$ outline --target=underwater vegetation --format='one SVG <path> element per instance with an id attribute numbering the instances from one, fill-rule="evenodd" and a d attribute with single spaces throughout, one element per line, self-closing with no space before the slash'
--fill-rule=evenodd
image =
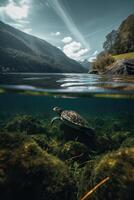
<path id="1" fill-rule="evenodd" d="M 51 119 L 44 119 L 30 115 L 18 114 L 0 122 L 0 199 L 5 200 L 13 199 L 58 200 L 62 199 L 69 200 L 79 200 L 102 181 L 109 177 L 109 180 L 98 188 L 88 197 L 85 199 L 100 200 L 132 200 L 134 195 L 133 189 L 134 185 L 134 123 L 133 125 L 134 116 L 127 114 L 122 117 L 122 115 L 115 117 L 94 117 L 88 119 L 89 127 L 93 127 L 94 131 L 89 134 L 80 130 L 76 130 L 62 123 L 63 122 L 57 123 L 51 128 L 50 123 Z"/>
<path id="2" fill-rule="evenodd" d="M 72 160 L 73 162 L 76 161 L 79 163 L 81 163 L 87 160 L 88 160 L 89 152 L 88 148 L 87 147 L 87 146 L 82 143 L 75 141 L 70 141 L 64 144 L 62 149 L 61 150 L 61 159 L 66 160 L 70 160 L 70 161 Z"/>
<path id="3" fill-rule="evenodd" d="M 83 171 L 81 183 L 81 190 L 87 190 L 95 185 L 101 180 L 102 180 L 106 177 L 109 177 L 109 181 L 102 188 L 97 190 L 92 196 L 91 199 L 96 200 L 103 200 L 107 199 L 112 200 L 112 199 L 131 200 L 133 199 L 134 191 L 133 192 L 134 182 L 134 147 L 130 147 L 128 148 L 120 148 L 119 150 L 111 152 L 105 155 L 98 158 L 93 162 L 95 163 L 90 163 L 86 165 Z"/>
<path id="4" fill-rule="evenodd" d="M 49 154 L 44 150 L 42 150 L 36 142 L 32 139 L 28 137 L 19 134 L 15 134 L 4 133 L 1 134 L 0 149 L 0 189 L 1 199 L 39 199 L 43 200 L 46 199 L 50 200 L 67 199 L 65 200 L 71 199 L 75 199 L 75 192 L 76 188 L 72 178 L 70 175 L 68 167 L 59 159 Z"/>
<path id="5" fill-rule="evenodd" d="M 16 115 L 12 120 L 7 123 L 6 127 L 5 127 L 7 131 L 12 132 L 17 132 L 29 134 L 37 134 L 45 131 L 45 129 L 41 121 L 35 118 L 30 115 Z"/>

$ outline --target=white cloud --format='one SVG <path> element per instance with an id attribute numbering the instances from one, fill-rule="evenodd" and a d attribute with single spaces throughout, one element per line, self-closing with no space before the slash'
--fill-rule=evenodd
<path id="1" fill-rule="evenodd" d="M 70 37 L 66 37 L 64 38 L 63 38 L 62 42 L 66 44 L 70 43 L 70 41 L 71 43 L 73 39 Z"/>
<path id="2" fill-rule="evenodd" d="M 13 0 L 9 0 L 9 3 L 5 6 L 0 8 L 0 12 L 7 15 L 8 16 L 12 19 L 14 20 L 18 20 L 27 18 L 28 14 L 29 7 L 27 3 L 26 2 L 26 1 L 21 0 L 19 5 L 17 5 Z"/>
<path id="3" fill-rule="evenodd" d="M 77 52 L 79 56 L 79 57 L 84 55 L 89 52 L 89 50 L 85 48 L 84 50 L 84 48 L 82 49 L 78 52 Z"/>
<path id="4" fill-rule="evenodd" d="M 78 61 L 82 59 L 82 57 L 86 55 L 89 51 L 89 49 L 85 48 L 83 48 L 81 43 L 79 42 L 73 41 L 70 43 L 65 44 L 63 48 L 63 52 L 69 57 L 73 59 Z"/>
<path id="5" fill-rule="evenodd" d="M 81 43 L 79 42 L 73 41 L 70 43 L 65 45 L 64 48 L 65 52 L 67 49 L 68 53 L 69 51 L 73 52 L 71 51 L 75 52 L 79 50 L 80 50 L 81 46 Z"/>
<path id="6" fill-rule="evenodd" d="M 60 36 L 62 34 L 59 32 L 54 32 L 56 33 L 52 32 L 51 35 L 52 36 Z"/>
<path id="7" fill-rule="evenodd" d="M 31 0 L 19 0 L 21 1 L 17 2 L 17 4 L 15 0 L 9 0 L 7 4 L 5 6 L 1 6 L 0 9 L 0 19 L 6 23 L 11 24 L 9 25 L 16 27 L 14 28 L 19 28 L 21 30 L 25 32 L 29 32 L 28 33 L 32 30 L 29 28 L 28 13 L 29 15 L 30 3 Z"/>

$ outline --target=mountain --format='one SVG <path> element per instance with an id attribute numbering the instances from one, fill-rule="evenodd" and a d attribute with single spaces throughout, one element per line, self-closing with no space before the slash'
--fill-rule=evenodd
<path id="1" fill-rule="evenodd" d="M 80 73 L 87 72 L 87 70 L 81 65 L 77 62 L 67 57 L 62 51 L 55 47 L 50 44 L 44 40 L 38 38 L 25 33 L 10 26 L 0 21 L 0 71 L 17 72 L 42 72 L 57 73 L 61 72 L 66 73 Z"/>
<path id="2" fill-rule="evenodd" d="M 105 51 L 109 53 L 115 54 L 119 54 L 131 52 L 134 52 L 134 14 L 130 15 L 129 15 L 121 24 L 118 30 L 116 31 L 114 30 L 106 36 L 106 40 L 103 46 Z"/>
<path id="3" fill-rule="evenodd" d="M 86 59 L 84 60 L 79 62 L 83 67 L 89 70 L 90 66 L 91 63 Z"/>

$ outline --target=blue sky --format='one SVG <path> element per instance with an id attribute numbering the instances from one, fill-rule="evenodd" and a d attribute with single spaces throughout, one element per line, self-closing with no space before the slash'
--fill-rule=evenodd
<path id="1" fill-rule="evenodd" d="M 66 55 L 76 60 L 81 60 L 85 59 L 92 60 L 102 49 L 103 42 L 105 41 L 105 36 L 114 29 L 117 29 L 123 20 L 129 15 L 134 13 L 134 0 L 0 0 L 0 20 L 1 20 L 23 31 L 36 36 L 42 38 L 61 49 Z"/>

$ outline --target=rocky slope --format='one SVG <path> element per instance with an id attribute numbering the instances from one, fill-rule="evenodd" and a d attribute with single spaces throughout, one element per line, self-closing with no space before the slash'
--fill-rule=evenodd
<path id="1" fill-rule="evenodd" d="M 97 58 L 93 64 L 93 69 L 90 73 L 106 74 L 119 75 L 134 75 L 134 58 L 133 54 L 134 50 L 134 14 L 133 14 L 131 15 L 130 15 L 124 20 L 116 31 L 114 30 L 106 36 L 106 40 L 103 45 L 103 47 L 104 51 L 101 52 L 97 57 Z"/>
<path id="2" fill-rule="evenodd" d="M 105 73 L 105 74 L 120 75 L 134 75 L 134 59 L 121 59 L 123 60 L 118 60 L 111 65 Z"/>

